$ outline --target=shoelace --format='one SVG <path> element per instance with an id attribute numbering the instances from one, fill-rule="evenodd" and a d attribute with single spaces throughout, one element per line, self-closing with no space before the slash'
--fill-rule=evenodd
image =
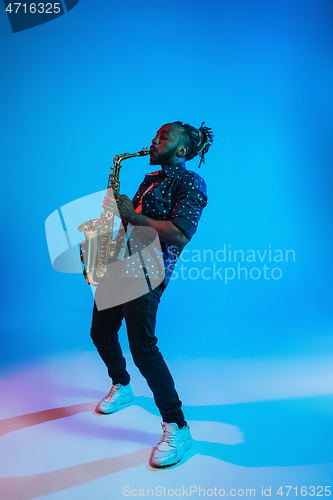
<path id="1" fill-rule="evenodd" d="M 115 385 L 113 385 L 106 397 L 103 399 L 106 400 L 110 398 L 116 393 L 119 388 L 119 385 L 117 384 Z"/>
<path id="2" fill-rule="evenodd" d="M 165 442 L 172 446 L 175 446 L 176 439 L 175 434 L 167 430 L 165 425 L 163 424 L 161 424 L 163 429 L 164 429 L 163 435 L 161 438 L 159 443 Z"/>

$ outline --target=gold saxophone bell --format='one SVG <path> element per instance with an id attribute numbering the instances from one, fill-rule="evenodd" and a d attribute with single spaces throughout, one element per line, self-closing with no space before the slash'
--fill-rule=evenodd
<path id="1" fill-rule="evenodd" d="M 109 261 L 117 257 L 117 238 L 112 237 L 115 225 L 113 211 L 106 208 L 101 214 L 101 218 L 89 220 L 83 223 L 78 227 L 78 231 L 85 233 L 85 239 L 80 246 L 80 252 L 81 258 L 84 268 L 83 273 L 88 284 L 93 286 L 97 286 L 101 282 L 110 278 L 106 268 Z M 122 161 L 133 157 L 145 156 L 149 154 L 149 148 L 144 148 L 136 153 L 125 153 L 121 155 L 116 155 L 113 159 L 113 167 L 108 179 L 107 194 L 116 196 L 119 192 L 120 186 L 119 178 Z"/>

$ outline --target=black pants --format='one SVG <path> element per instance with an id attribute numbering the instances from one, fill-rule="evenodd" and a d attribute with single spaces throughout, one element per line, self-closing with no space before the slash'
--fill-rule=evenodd
<path id="1" fill-rule="evenodd" d="M 161 414 L 164 421 L 168 423 L 175 422 L 181 427 L 185 424 L 184 416 L 181 407 L 181 402 L 176 391 L 173 379 L 160 351 L 157 345 L 157 339 L 155 335 L 156 313 L 165 286 L 162 284 L 144 295 L 123 304 L 99 311 L 94 303 L 93 317 L 91 331 L 91 337 L 99 353 L 107 367 L 109 375 L 112 379 L 113 384 L 128 385 L 130 377 L 126 369 L 126 362 L 118 338 L 118 334 L 123 318 L 125 318 L 130 348 L 134 362 L 146 380 L 153 393 L 155 402 Z M 97 287 L 96 294 L 103 294 L 103 284 Z"/>

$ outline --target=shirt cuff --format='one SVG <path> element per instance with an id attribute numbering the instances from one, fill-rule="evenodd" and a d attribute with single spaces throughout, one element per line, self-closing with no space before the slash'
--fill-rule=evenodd
<path id="1" fill-rule="evenodd" d="M 174 224 L 182 233 L 186 238 L 190 241 L 196 231 L 196 226 L 188 219 L 184 217 L 176 217 L 171 220 L 172 224 Z"/>

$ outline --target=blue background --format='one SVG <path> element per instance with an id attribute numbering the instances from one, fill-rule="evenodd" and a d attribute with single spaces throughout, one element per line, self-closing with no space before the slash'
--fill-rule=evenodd
<path id="1" fill-rule="evenodd" d="M 247 250 L 295 250 L 296 262 L 276 263 L 283 273 L 281 280 L 234 279 L 227 284 L 221 279 L 174 280 L 165 292 L 157 320 L 161 350 L 168 357 L 238 358 L 330 352 L 332 348 L 332 256 L 333 2 L 324 0 L 278 1 L 265 0 L 136 2 L 80 1 L 74 9 L 52 22 L 13 35 L 4 9 L 0 9 L 1 110 L 2 220 L 2 348 L 0 352 L 1 366 L 15 366 L 49 354 L 94 349 L 89 337 L 92 297 L 82 275 L 56 273 L 50 263 L 43 224 L 51 213 L 67 203 L 105 188 L 113 156 L 124 151 L 135 152 L 148 145 L 162 123 L 180 120 L 198 127 L 204 119 L 216 138 L 199 172 L 197 158 L 186 165 L 203 176 L 208 186 L 209 202 L 188 250 L 229 248 Z M 121 174 L 121 191 L 132 198 L 145 172 L 153 170 L 145 158 L 125 162 Z M 202 270 L 205 263 L 192 264 Z M 261 262 L 246 267 L 262 267 Z"/>

